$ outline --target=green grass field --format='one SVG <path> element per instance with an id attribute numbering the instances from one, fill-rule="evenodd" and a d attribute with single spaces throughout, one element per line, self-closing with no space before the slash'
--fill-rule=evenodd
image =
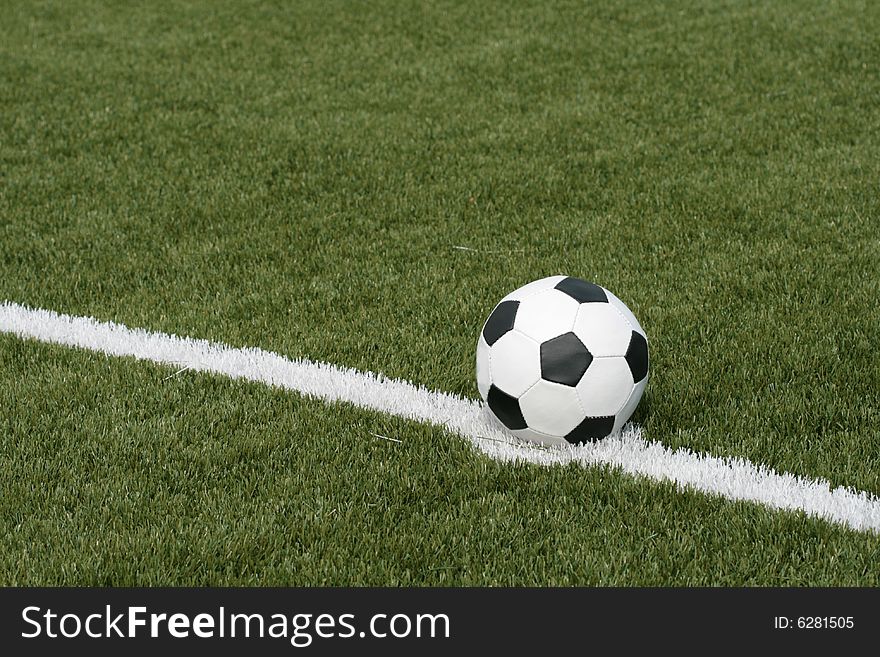
<path id="1" fill-rule="evenodd" d="M 500 297 L 529 280 L 561 272 L 599 282 L 630 304 L 652 341 L 652 379 L 637 416 L 647 438 L 880 494 L 880 5 L 866 2 L 431 2 L 65 2 L 0 3 L 0 300 L 384 373 L 476 398 L 472 354 L 481 323 Z M 500 464 L 476 452 L 465 440 L 435 428 L 345 406 L 332 406 L 262 386 L 135 362 L 0 335 L 0 585 L 880 585 L 880 537 L 792 513 L 685 492 L 609 469 Z"/>

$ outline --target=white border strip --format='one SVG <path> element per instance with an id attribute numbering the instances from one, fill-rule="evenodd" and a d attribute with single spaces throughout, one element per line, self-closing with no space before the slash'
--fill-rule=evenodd
<path id="1" fill-rule="evenodd" d="M 330 402 L 347 402 L 360 407 L 443 427 L 469 439 L 486 454 L 507 461 L 526 461 L 546 465 L 575 462 L 585 465 L 603 464 L 658 481 L 672 481 L 680 486 L 733 500 L 751 501 L 776 509 L 798 511 L 855 529 L 880 533 L 880 499 L 871 494 L 843 487 L 832 488 L 826 480 L 801 478 L 737 458 L 719 458 L 682 449 L 673 451 L 656 442 L 646 443 L 639 428 L 629 425 L 620 435 L 581 447 L 544 449 L 513 441 L 497 427 L 478 402 L 375 374 L 307 360 L 294 360 L 257 348 L 234 348 L 223 344 L 136 329 L 91 318 L 70 316 L 40 309 L 31 309 L 9 301 L 0 304 L 0 332 L 116 356 L 123 356 L 259 382 Z"/>

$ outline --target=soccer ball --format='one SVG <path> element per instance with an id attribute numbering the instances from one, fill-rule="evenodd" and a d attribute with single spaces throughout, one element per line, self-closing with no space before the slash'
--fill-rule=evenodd
<path id="1" fill-rule="evenodd" d="M 494 416 L 518 438 L 549 445 L 581 444 L 603 438 L 620 430 L 636 409 L 648 381 L 649 356 L 646 334 L 629 308 L 609 291 L 595 284 L 573 277 L 553 276 L 527 284 L 504 297 L 493 310 L 482 329 L 475 352 L 478 390 Z"/>

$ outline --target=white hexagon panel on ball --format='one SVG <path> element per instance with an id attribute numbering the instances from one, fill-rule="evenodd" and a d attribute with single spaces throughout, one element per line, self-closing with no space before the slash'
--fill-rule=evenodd
<path id="1" fill-rule="evenodd" d="M 507 333 L 491 346 L 489 350 L 489 364 L 491 375 L 491 382 L 505 393 L 514 397 L 519 397 L 540 379 L 541 371 L 539 345 L 535 341 L 515 329 Z"/>
<path id="2" fill-rule="evenodd" d="M 574 325 L 574 332 L 594 357 L 623 356 L 626 352 L 633 328 L 622 313 L 610 303 L 585 303 L 580 306 Z"/>
<path id="3" fill-rule="evenodd" d="M 531 296 L 521 301 L 519 307 L 514 324 L 514 328 L 540 343 L 563 334 L 572 330 L 578 310 L 578 303 L 566 294 L 554 289 L 550 289 Z"/>
<path id="4" fill-rule="evenodd" d="M 606 357 L 594 359 L 576 387 L 580 403 L 586 416 L 615 416 L 623 407 L 626 402 L 630 397 L 634 384 L 630 369 L 624 357 Z"/>
<path id="5" fill-rule="evenodd" d="M 579 402 L 577 390 L 569 386 L 544 380 L 541 380 L 526 391 L 519 399 L 520 408 L 528 427 L 542 433 L 559 437 L 563 437 L 571 432 L 583 419 L 584 415 Z"/>

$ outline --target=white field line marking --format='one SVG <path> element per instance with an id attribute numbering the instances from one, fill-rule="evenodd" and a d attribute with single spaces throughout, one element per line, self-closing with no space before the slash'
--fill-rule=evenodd
<path id="1" fill-rule="evenodd" d="M 257 348 L 234 348 L 223 344 L 136 329 L 91 318 L 70 316 L 39 309 L 32 309 L 7 301 L 0 305 L 0 332 L 116 356 L 129 356 L 165 365 L 186 365 L 189 370 L 219 374 L 276 386 L 329 402 L 342 402 L 416 421 L 434 424 L 470 439 L 482 452 L 504 461 L 525 461 L 545 465 L 577 463 L 587 466 L 600 464 L 658 481 L 673 481 L 680 487 L 735 500 L 755 502 L 776 509 L 798 511 L 855 529 L 880 533 L 880 499 L 869 493 L 842 487 L 832 488 L 826 480 L 798 477 L 738 458 L 715 457 L 683 449 L 671 450 L 656 442 L 645 442 L 638 426 L 628 425 L 621 434 L 593 444 L 577 447 L 545 449 L 515 442 L 500 430 L 479 402 L 372 373 L 343 368 L 326 363 L 297 360 Z"/>

